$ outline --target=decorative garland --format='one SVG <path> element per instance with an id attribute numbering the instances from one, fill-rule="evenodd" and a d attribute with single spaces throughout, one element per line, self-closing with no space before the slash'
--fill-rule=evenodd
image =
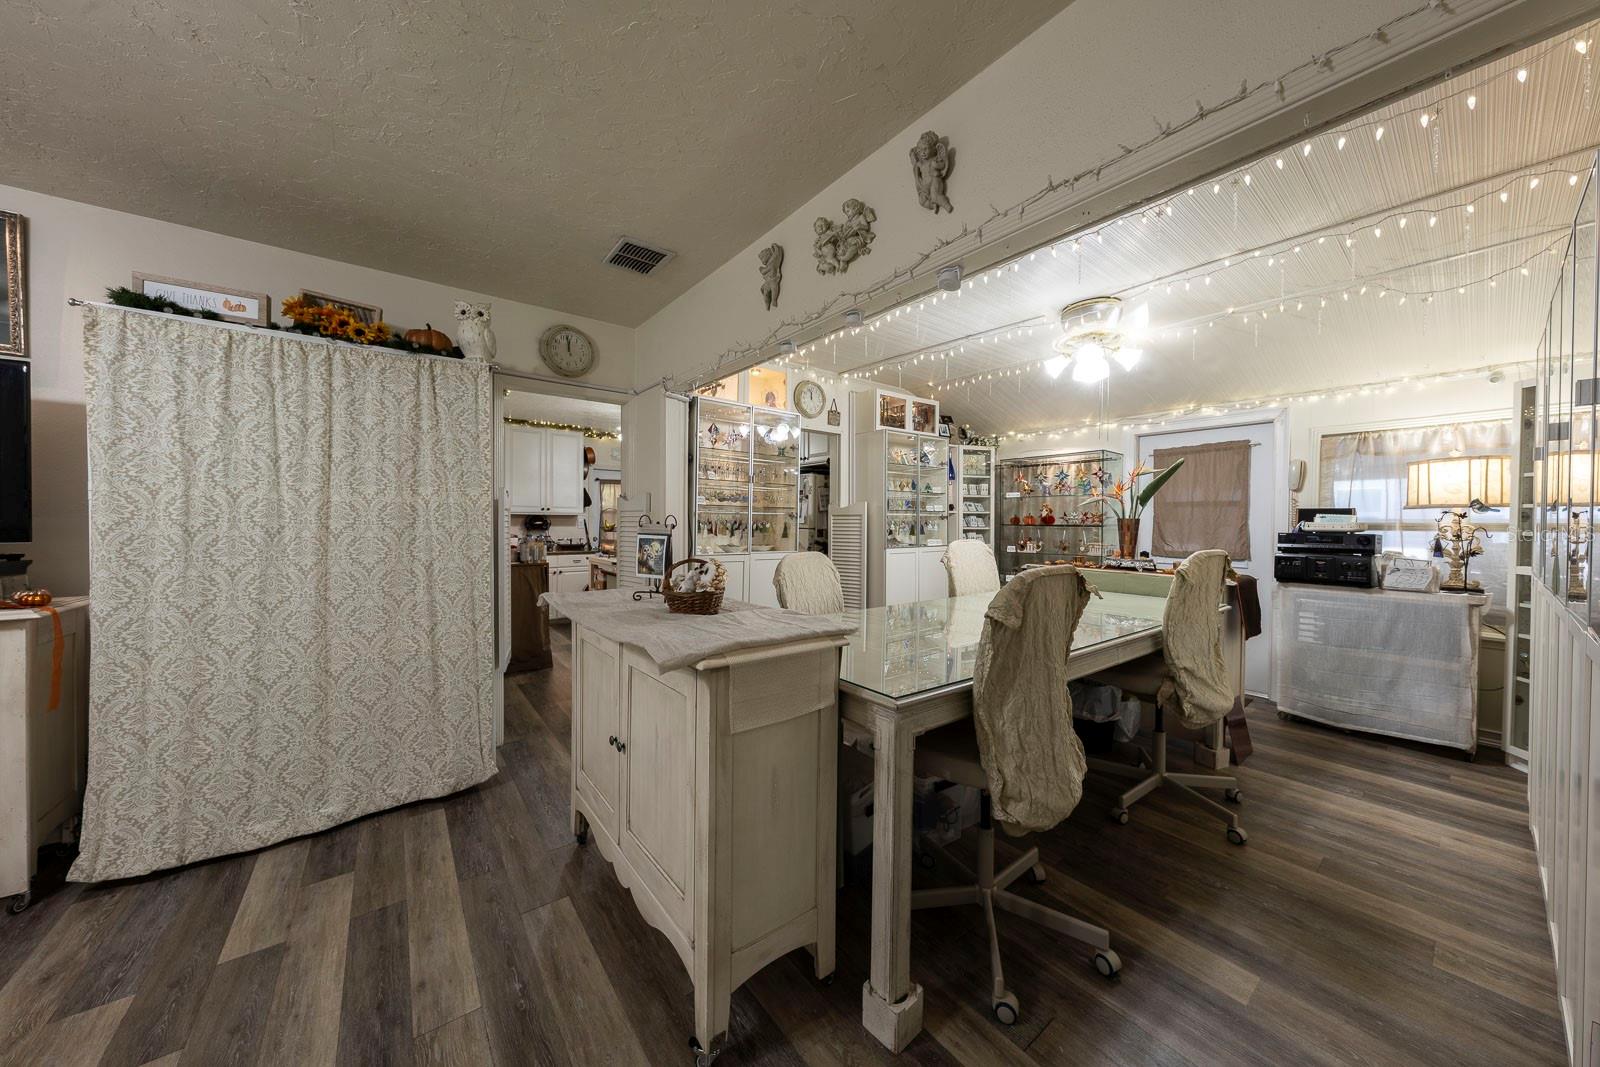
<path id="1" fill-rule="evenodd" d="M 534 420 L 505 416 L 502 421 L 506 424 L 528 427 L 550 429 L 582 433 L 587 438 L 602 440 L 620 440 L 620 434 L 614 431 L 605 430 L 589 426 L 544 420 Z"/>
<path id="2" fill-rule="evenodd" d="M 111 287 L 105 291 L 111 303 L 124 307 L 216 321 L 220 321 L 221 317 L 217 313 L 207 310 L 186 308 L 167 299 L 159 298 L 140 293 L 126 287 Z"/>

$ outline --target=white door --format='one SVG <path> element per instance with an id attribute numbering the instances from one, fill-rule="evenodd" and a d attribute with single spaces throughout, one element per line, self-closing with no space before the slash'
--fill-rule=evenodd
<path id="1" fill-rule="evenodd" d="M 547 454 L 548 470 L 544 502 L 549 513 L 578 515 L 582 512 L 583 472 L 583 436 L 578 433 L 552 430 L 548 435 Z"/>
<path id="2" fill-rule="evenodd" d="M 1276 547 L 1277 526 L 1286 511 L 1275 498 L 1278 469 L 1274 426 L 1271 422 L 1139 436 L 1138 459 L 1150 467 L 1154 451 L 1162 448 L 1246 440 L 1250 442 L 1249 531 L 1250 558 L 1232 561 L 1237 572 L 1256 576 L 1263 618 L 1263 633 L 1247 642 L 1245 688 L 1248 693 L 1264 696 L 1270 692 L 1272 636 L 1270 622 L 1273 591 L 1273 558 Z M 1161 499 L 1159 493 L 1147 510 L 1140 531 L 1140 550 L 1149 550 L 1155 518 Z"/>
<path id="3" fill-rule="evenodd" d="M 538 513 L 546 510 L 547 504 L 544 493 L 545 468 L 547 459 L 546 430 L 517 426 L 507 426 L 504 441 L 506 457 L 506 487 L 508 491 L 510 510 L 519 513 Z"/>
<path id="4" fill-rule="evenodd" d="M 884 554 L 884 604 L 891 605 L 915 602 L 918 598 L 917 550 L 913 549 L 888 550 Z"/>

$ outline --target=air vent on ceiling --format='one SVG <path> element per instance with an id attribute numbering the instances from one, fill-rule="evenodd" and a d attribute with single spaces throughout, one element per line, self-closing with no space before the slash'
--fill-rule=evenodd
<path id="1" fill-rule="evenodd" d="M 676 253 L 651 247 L 628 237 L 621 237 L 605 260 L 610 265 L 621 267 L 642 275 L 649 275 L 673 258 Z"/>

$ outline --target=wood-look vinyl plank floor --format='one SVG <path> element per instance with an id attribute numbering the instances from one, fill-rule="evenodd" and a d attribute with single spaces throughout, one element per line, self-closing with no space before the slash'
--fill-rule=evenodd
<path id="1" fill-rule="evenodd" d="M 1280 720 L 1261 704 L 1250 715 L 1257 750 L 1241 771 L 1249 845 L 1228 845 L 1216 820 L 1167 790 L 1139 804 L 1125 827 L 1104 818 L 1119 784 L 1091 777 L 1078 810 L 1059 828 L 1000 848 L 1039 846 L 1051 878 L 1024 894 L 1110 928 L 1125 970 L 1115 983 L 1095 975 L 1085 948 L 1004 913 L 999 923 L 1007 980 L 1023 1004 L 1023 1019 L 1007 1029 L 989 1015 L 986 929 L 978 908 L 918 912 L 913 919 L 913 976 L 926 990 L 926 1030 L 896 1057 L 861 1031 L 858 1012 L 868 953 L 870 888 L 854 881 L 840 893 L 837 980 L 819 984 L 803 951 L 778 959 L 735 992 L 725 1064 L 807 1067 L 1093 1064 L 1182 1067 L 1216 1064 L 1535 1064 L 1564 1062 L 1551 957 L 1526 817 L 1525 779 L 1486 754 L 1472 764 L 1444 751 Z M 62 882 L 67 856 L 46 856 L 31 909 L 0 919 L 0 1065 L 354 1065 L 687 1064 L 693 1004 L 689 978 L 665 939 L 647 926 L 597 850 L 576 846 L 569 831 L 570 640 L 555 627 L 553 668 L 506 679 L 507 733 L 496 778 L 454 796 L 378 814 L 309 838 L 128 882 L 86 887 Z M 970 834 L 949 852 L 970 863 L 975 845 Z M 918 883 L 947 881 L 942 865 Z"/>

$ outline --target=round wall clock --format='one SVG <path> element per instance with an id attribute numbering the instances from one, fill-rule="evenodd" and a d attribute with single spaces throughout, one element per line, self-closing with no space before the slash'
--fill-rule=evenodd
<path id="1" fill-rule="evenodd" d="M 815 418 L 821 415 L 826 403 L 826 393 L 817 382 L 808 379 L 800 381 L 795 387 L 793 395 L 795 406 L 798 412 L 807 418 Z"/>
<path id="2" fill-rule="evenodd" d="M 595 343 L 585 334 L 573 326 L 562 324 L 550 327 L 542 334 L 539 344 L 539 352 L 545 364 L 561 376 L 578 377 L 592 370 L 596 356 Z"/>

